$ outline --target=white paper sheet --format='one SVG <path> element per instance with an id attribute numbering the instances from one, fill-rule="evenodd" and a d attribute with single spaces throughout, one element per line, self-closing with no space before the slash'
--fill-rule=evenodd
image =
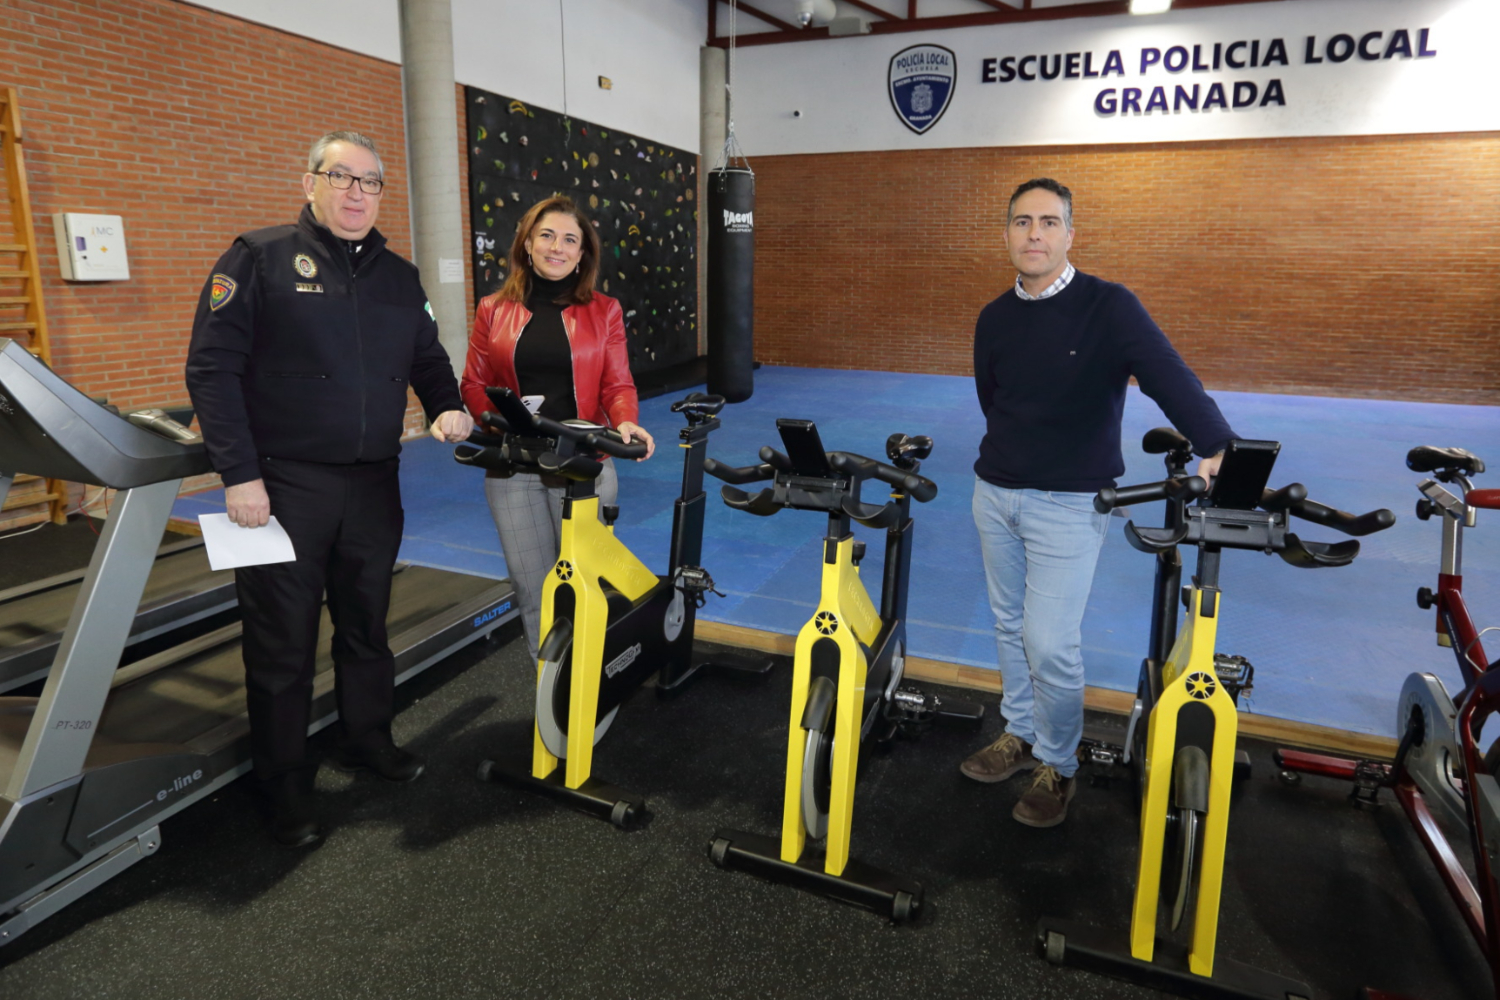
<path id="1" fill-rule="evenodd" d="M 216 571 L 240 567 L 293 561 L 296 557 L 291 540 L 274 515 L 270 517 L 268 524 L 258 528 L 243 528 L 231 522 L 227 513 L 199 514 L 199 520 L 211 569 Z"/>

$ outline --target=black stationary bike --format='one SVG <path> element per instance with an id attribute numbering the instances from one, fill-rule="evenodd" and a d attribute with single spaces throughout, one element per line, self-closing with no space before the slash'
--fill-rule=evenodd
<path id="1" fill-rule="evenodd" d="M 787 754 L 783 822 L 780 839 L 724 829 L 716 833 L 709 854 L 719 867 L 740 869 L 873 910 L 899 922 L 916 917 L 922 904 L 923 886 L 910 879 L 883 872 L 849 858 L 859 748 L 867 738 L 884 745 L 903 733 L 914 735 L 938 719 L 980 724 L 983 706 L 940 698 L 902 685 L 906 647 L 906 617 L 913 525 L 909 512 L 912 498 L 925 503 L 936 497 L 937 486 L 919 474 L 920 462 L 931 452 L 931 438 L 894 435 L 886 441 L 890 465 L 846 452 L 825 452 L 815 425 L 811 421 L 783 419 L 776 421 L 787 453 L 761 448 L 759 465 L 737 469 L 709 460 L 707 472 L 734 485 L 773 479 L 775 484 L 752 495 L 729 485 L 721 489 L 726 505 L 763 517 L 787 508 L 827 514 L 820 603 L 796 640 Z M 851 521 L 886 531 L 884 573 L 879 609 L 871 600 L 857 570 L 866 546 L 851 533 Z M 871 479 L 891 486 L 890 499 L 883 503 L 863 503 L 860 486 Z M 823 850 L 809 847 L 809 841 L 823 841 Z"/>
<path id="2" fill-rule="evenodd" d="M 701 668 L 710 666 L 762 677 L 771 670 L 771 660 L 720 654 L 711 663 L 692 660 L 695 614 L 715 585 L 700 563 L 706 497 L 702 485 L 707 437 L 718 426 L 723 397 L 694 393 L 671 406 L 688 420 L 680 435 L 685 468 L 681 493 L 675 504 L 669 573 L 656 576 L 613 533 L 618 507 L 601 504 L 595 486 L 604 455 L 631 460 L 646 455 L 645 444 L 627 444 L 611 429 L 577 420 L 558 422 L 532 414 L 508 388 L 486 390 L 495 410 L 483 414 L 483 425 L 499 434 L 477 433 L 454 451 L 458 462 L 510 475 L 520 472 L 552 474 L 567 479 L 559 554 L 543 588 L 535 711 L 535 732 L 530 762 L 508 765 L 487 759 L 479 766 L 479 778 L 507 783 L 547 796 L 627 830 L 643 824 L 648 817 L 644 798 L 592 779 L 592 749 L 610 728 L 623 701 L 653 677 L 660 695 L 676 694 Z"/>

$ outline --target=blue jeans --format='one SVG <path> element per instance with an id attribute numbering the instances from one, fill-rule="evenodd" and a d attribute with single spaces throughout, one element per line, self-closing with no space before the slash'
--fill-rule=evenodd
<path id="1" fill-rule="evenodd" d="M 1091 505 L 1094 494 L 999 488 L 976 477 L 972 511 L 980 538 L 990 604 L 994 614 L 1003 692 L 1001 710 L 1007 721 L 1006 731 L 1031 744 L 1036 759 L 1055 768 L 1062 777 L 1071 777 L 1078 768 L 1076 750 L 1083 733 L 1084 669 L 1081 651 L 1081 624 L 1100 551 L 1107 533 L 1109 516 L 1096 513 Z"/>

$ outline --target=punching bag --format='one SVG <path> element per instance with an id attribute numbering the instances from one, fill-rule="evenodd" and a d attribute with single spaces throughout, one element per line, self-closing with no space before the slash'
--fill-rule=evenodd
<path id="1" fill-rule="evenodd" d="M 707 179 L 708 237 L 707 282 L 707 387 L 710 394 L 722 395 L 729 403 L 747 400 L 753 393 L 753 250 L 754 174 L 747 168 L 726 168 L 712 171 Z"/>

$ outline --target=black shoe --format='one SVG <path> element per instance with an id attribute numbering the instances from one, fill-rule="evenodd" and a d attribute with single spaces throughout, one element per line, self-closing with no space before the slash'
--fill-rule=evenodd
<path id="1" fill-rule="evenodd" d="M 269 801 L 270 817 L 270 831 L 273 839 L 278 845 L 289 848 L 301 848 L 313 845 L 322 840 L 322 830 L 318 821 L 315 800 L 305 777 L 299 774 L 287 774 L 266 782 L 264 788 Z"/>
<path id="2" fill-rule="evenodd" d="M 423 773 L 425 766 L 423 759 L 390 743 L 373 749 L 357 748 L 341 748 L 330 757 L 330 763 L 337 769 L 350 772 L 368 770 L 389 781 L 406 783 L 413 781 Z"/>

